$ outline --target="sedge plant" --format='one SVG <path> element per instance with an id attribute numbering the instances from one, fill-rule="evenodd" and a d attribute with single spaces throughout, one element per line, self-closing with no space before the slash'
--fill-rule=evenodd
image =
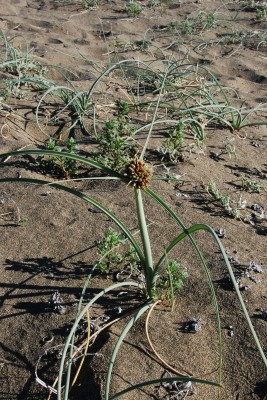
<path id="1" fill-rule="evenodd" d="M 221 383 L 222 351 L 222 343 L 218 303 L 209 270 L 199 247 L 193 237 L 194 232 L 202 230 L 209 232 L 217 244 L 221 252 L 243 311 L 257 346 L 267 368 L 267 360 L 251 321 L 227 256 L 219 239 L 212 228 L 204 224 L 197 224 L 187 228 L 176 213 L 150 188 L 151 173 L 144 160 L 135 158 L 131 161 L 123 174 L 113 171 L 107 167 L 93 160 L 69 153 L 56 152 L 52 150 L 15 151 L 1 156 L 15 156 L 29 154 L 41 154 L 65 157 L 91 166 L 107 174 L 112 178 L 124 182 L 135 198 L 137 219 L 141 238 L 141 246 L 124 223 L 106 207 L 92 197 L 62 184 L 39 179 L 21 178 L 1 178 L 0 182 L 9 182 L 32 183 L 40 185 L 48 185 L 72 194 L 86 201 L 106 214 L 122 231 L 134 248 L 140 262 L 145 279 L 143 284 L 134 281 L 116 283 L 98 293 L 92 300 L 79 310 L 74 324 L 69 334 L 63 351 L 57 386 L 57 400 L 67 400 L 69 395 L 72 363 L 73 342 L 78 325 L 87 312 L 100 297 L 117 288 L 124 287 L 135 287 L 138 291 L 142 290 L 144 294 L 144 303 L 130 320 L 121 334 L 115 347 L 110 360 L 106 378 L 105 400 L 118 398 L 128 391 L 150 384 L 155 384 L 155 380 L 141 383 L 137 386 L 128 389 L 110 397 L 110 382 L 114 363 L 120 347 L 127 333 L 138 319 L 158 301 L 160 293 L 157 288 L 162 268 L 170 251 L 185 238 L 189 239 L 203 266 L 212 295 L 217 319 L 219 340 L 219 370 L 218 383 L 189 376 L 178 376 L 169 380 L 181 380 L 204 383 L 220 387 Z M 151 246 L 149 233 L 144 209 L 143 200 L 144 195 L 148 195 L 165 210 L 171 216 L 181 229 L 181 233 L 171 241 L 158 261 L 154 261 Z M 177 264 L 169 264 L 168 269 L 169 276 L 176 276 L 177 280 L 169 279 L 172 294 L 175 284 L 181 285 L 181 275 L 179 278 L 179 269 Z M 63 385 L 63 376 L 66 380 Z M 162 286 L 166 284 L 162 281 Z M 169 269 L 173 270 L 171 274 Z"/>
<path id="2" fill-rule="evenodd" d="M 209 381 L 189 376 L 180 376 L 172 377 L 169 381 L 173 380 L 197 382 L 213 385 L 220 387 L 221 383 L 222 349 L 222 343 L 218 303 L 209 271 L 202 253 L 193 236 L 194 232 L 202 230 L 209 232 L 217 244 L 223 256 L 235 290 L 257 346 L 267 368 L 267 360 L 251 321 L 234 276 L 233 271 L 221 242 L 212 228 L 204 224 L 197 224 L 187 228 L 176 213 L 155 193 L 150 189 L 151 173 L 144 160 L 135 158 L 131 161 L 123 173 L 119 173 L 93 160 L 73 154 L 58 152 L 51 150 L 32 150 L 8 153 L 2 156 L 15 156 L 28 154 L 57 156 L 65 157 L 98 169 L 113 179 L 122 181 L 133 194 L 135 200 L 138 223 L 141 239 L 141 246 L 126 225 L 111 211 L 91 196 L 55 182 L 49 182 L 41 179 L 19 178 L 1 178 L 0 182 L 8 182 L 31 183 L 41 185 L 49 185 L 58 189 L 72 194 L 96 207 L 104 213 L 119 227 L 130 242 L 138 256 L 145 279 L 144 285 L 133 281 L 116 283 L 101 291 L 85 306 L 80 308 L 73 326 L 66 341 L 62 356 L 57 386 L 57 400 L 68 399 L 71 381 L 72 358 L 75 333 L 81 320 L 96 301 L 110 291 L 122 287 L 134 287 L 144 293 L 145 301 L 134 316 L 130 319 L 118 340 L 110 359 L 106 377 L 105 400 L 118 398 L 129 391 L 149 384 L 151 385 L 162 380 L 152 380 L 127 389 L 110 397 L 110 383 L 114 364 L 121 344 L 127 333 L 138 319 L 158 301 L 159 293 L 157 289 L 159 277 L 166 258 L 172 249 L 185 238 L 189 239 L 203 266 L 212 295 L 217 319 L 219 342 L 219 373 L 218 382 Z M 169 244 L 160 258 L 156 262 L 153 258 L 148 227 L 143 202 L 143 195 L 148 195 L 165 210 L 178 225 L 182 231 Z M 178 264 L 169 265 L 168 269 L 175 269 L 174 274 L 179 272 Z M 172 292 L 175 280 L 169 280 Z M 176 284 L 180 280 L 178 275 Z M 65 385 L 62 381 L 65 376 Z M 162 381 L 166 382 L 165 377 Z"/>
<path id="3" fill-rule="evenodd" d="M 139 241 L 125 223 L 107 207 L 93 197 L 59 182 L 27 178 L 1 178 L 0 182 L 29 183 L 40 185 L 49 185 L 83 200 L 100 210 L 117 225 L 134 250 L 139 260 L 139 264 L 145 279 L 141 282 L 130 280 L 116 283 L 102 290 L 83 306 L 82 299 L 90 279 L 90 275 L 84 287 L 78 307 L 76 319 L 70 331 L 62 353 L 57 382 L 57 387 L 54 391 L 57 395 L 58 400 L 68 400 L 71 387 L 76 332 L 79 324 L 99 299 L 115 289 L 122 288 L 132 288 L 143 295 L 143 301 L 138 309 L 126 324 L 119 337 L 109 360 L 106 375 L 104 394 L 104 400 L 112 400 L 118 398 L 131 391 L 149 385 L 174 381 L 197 382 L 218 387 L 218 393 L 222 382 L 222 337 L 218 302 L 208 266 L 200 248 L 193 236 L 196 231 L 204 231 L 209 233 L 217 245 L 223 257 L 242 309 L 255 342 L 265 365 L 267 368 L 267 360 L 248 313 L 226 253 L 218 237 L 213 229 L 205 224 L 198 224 L 188 227 L 163 199 L 151 189 L 152 173 L 145 160 L 145 155 L 153 129 L 157 123 L 157 115 L 162 105 L 162 99 L 166 85 L 175 88 L 169 68 L 160 77 L 157 101 L 152 104 L 154 109 L 151 123 L 147 125 L 148 133 L 140 154 L 126 160 L 124 165 L 118 170 L 90 157 L 83 157 L 74 153 L 52 150 L 33 150 L 12 152 L 1 155 L 1 158 L 28 155 L 60 157 L 77 162 L 100 172 L 102 176 L 98 179 L 107 179 L 121 182 L 133 197 L 135 204 L 135 212 L 138 223 Z M 113 369 L 120 347 L 129 331 L 139 318 L 154 307 L 160 298 L 160 278 L 170 252 L 187 237 L 202 266 L 210 289 L 216 317 L 218 336 L 218 378 L 216 382 L 187 375 L 176 374 L 169 378 L 157 378 L 142 382 L 111 395 L 110 390 Z M 153 253 L 144 203 L 144 196 L 150 197 L 161 209 L 166 211 L 170 217 L 179 228 L 179 232 L 162 251 L 162 255 L 156 260 Z M 168 283 L 172 300 L 176 289 L 182 287 L 182 282 L 186 275 L 181 275 L 178 263 L 167 262 Z M 102 262 L 111 248 L 107 248 L 101 255 Z M 163 286 L 168 284 L 161 281 Z M 182 104 L 186 107 L 186 100 Z M 173 67 L 170 71 L 174 74 Z M 173 121 L 174 126 L 178 121 Z M 96 179 L 95 175 L 90 179 Z M 188 116 L 190 120 L 190 111 Z"/>

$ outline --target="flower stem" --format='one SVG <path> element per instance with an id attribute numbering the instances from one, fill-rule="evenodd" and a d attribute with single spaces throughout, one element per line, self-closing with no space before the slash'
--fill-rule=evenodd
<path id="1" fill-rule="evenodd" d="M 155 285 L 156 281 L 156 276 L 154 276 L 153 261 L 151 247 L 144 210 L 142 196 L 141 189 L 134 189 L 135 191 L 136 207 L 137 209 L 138 223 L 140 231 L 143 248 L 144 254 L 144 270 L 146 282 L 146 287 L 148 295 L 151 298 L 154 294 Z"/>

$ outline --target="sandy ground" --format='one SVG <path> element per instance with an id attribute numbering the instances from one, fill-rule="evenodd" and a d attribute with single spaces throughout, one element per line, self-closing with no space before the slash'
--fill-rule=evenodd
<path id="1" fill-rule="evenodd" d="M 169 57 L 207 67 L 218 78 L 221 85 L 231 87 L 249 109 L 266 102 L 266 32 L 266 22 L 256 19 L 255 9 L 246 2 L 198 1 L 157 2 L 139 1 L 143 13 L 133 18 L 126 14 L 124 1 L 102 1 L 98 6 L 87 9 L 78 1 L 13 0 L 6 2 L 1 0 L 0 27 L 16 48 L 24 52 L 27 44 L 36 62 L 47 66 L 47 77 L 60 85 L 72 84 L 78 90 L 87 90 L 105 67 L 119 61 L 129 59 L 151 62 L 160 67 Z M 38 373 L 51 386 L 57 375 L 59 355 L 73 320 L 81 289 L 92 265 L 98 259 L 94 240 L 101 239 L 112 222 L 103 214 L 96 213 L 84 202 L 58 190 L 34 185 L 5 183 L 0 186 L 0 253 L 2 306 L 1 315 L 1 400 L 47 399 L 50 392 L 35 381 L 35 370 L 38 359 L 43 355 Z M 261 183 L 260 193 L 241 192 L 247 203 L 247 212 L 252 215 L 252 204 L 259 204 L 266 210 L 267 168 L 266 154 L 267 134 L 265 125 L 246 127 L 237 132 L 214 125 L 206 129 L 205 148 L 187 153 L 184 162 L 168 166 L 168 173 L 182 177 L 178 182 L 155 181 L 150 185 L 182 219 L 187 226 L 197 223 L 209 223 L 215 230 L 225 229 L 223 243 L 237 271 L 247 272 L 252 261 L 260 266 L 261 272 L 251 271 L 242 277 L 243 297 L 263 347 L 267 349 L 267 323 L 262 316 L 267 307 L 266 221 L 250 223 L 230 218 L 212 198 L 207 189 L 209 180 L 214 180 L 219 189 L 238 199 L 242 180 L 253 180 Z M 214 310 L 205 274 L 190 246 L 186 241 L 171 254 L 188 270 L 189 276 L 172 313 L 167 304 L 157 306 L 152 313 L 149 324 L 150 337 L 158 353 L 175 369 L 200 378 L 216 380 L 218 375 L 218 340 Z M 221 400 L 262 400 L 267 398 L 266 370 L 253 341 L 235 294 L 228 282 L 226 268 L 209 234 L 199 233 L 194 235 L 207 259 L 218 298 L 222 325 L 223 357 Z M 32 85 L 21 97 L 22 89 L 15 91 L 6 99 L 2 95 L 0 144 L 1 152 L 43 146 L 48 137 L 40 131 L 34 116 L 40 96 Z M 112 381 L 112 393 L 146 379 L 157 379 L 166 371 L 149 346 L 144 330 L 145 319 L 141 318 L 130 332 L 120 351 Z M 121 329 L 125 324 L 124 318 L 96 340 L 87 357 L 69 399 L 103 399 L 103 386 L 108 357 Z M 110 182 L 78 182 L 75 186 L 105 203 L 125 221 L 130 229 L 135 230 L 137 225 L 131 188 Z M 155 259 L 160 256 L 163 248 L 179 231 L 167 215 L 147 195 L 145 204 Z M 127 101 L 129 97 L 120 77 L 114 74 L 105 82 L 105 86 L 97 91 L 95 97 L 100 106 L 97 117 L 103 120 L 110 114 L 106 107 L 116 99 Z M 30 157 L 5 159 L 1 166 L 0 176 L 46 179 Z M 120 300 L 115 292 L 95 307 L 94 314 L 103 323 L 103 315 L 115 315 L 118 305 L 124 311 L 144 300 L 131 291 Z M 193 23 L 194 32 L 182 34 L 180 28 L 168 29 L 169 24 L 184 21 L 186 15 L 196 15 L 200 11 L 216 14 L 217 22 L 214 28 L 206 30 Z M 166 388 L 153 385 L 125 395 L 125 399 L 162 399 L 173 398 Z M 149 162 L 153 167 L 155 175 L 164 175 L 166 171 L 155 154 L 163 139 L 155 134 L 151 140 Z M 195 384 L 191 399 L 212 400 L 218 398 L 217 391 L 209 386 Z M 73 134 L 82 154 L 89 154 L 94 145 L 91 134 L 84 135 L 78 128 Z M 113 281 L 113 273 L 107 277 L 95 276 L 88 291 L 88 298 Z M 66 312 L 61 314 L 50 308 L 48 302 L 54 291 L 59 291 Z M 181 327 L 193 318 L 199 320 L 202 328 L 198 333 L 185 333 Z M 43 109 L 38 122 L 46 134 L 56 134 L 56 128 L 46 126 L 47 110 Z M 14 75 L 3 68 L 1 72 L 2 90 Z M 234 145 L 237 157 L 224 154 L 225 139 Z M 221 41 L 234 32 L 243 34 L 241 41 Z M 249 119 L 264 121 L 266 114 L 261 109 Z M 138 123 L 145 124 L 147 115 L 138 114 Z M 2 56 L 5 61 L 4 41 L 2 37 Z M 51 344 L 42 339 L 52 337 Z M 85 340 L 81 333 L 80 342 Z M 62 134 L 67 134 L 64 126 Z"/>

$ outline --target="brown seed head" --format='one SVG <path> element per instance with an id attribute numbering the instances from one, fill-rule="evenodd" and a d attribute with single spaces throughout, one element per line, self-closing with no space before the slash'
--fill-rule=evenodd
<path id="1" fill-rule="evenodd" d="M 151 172 L 144 162 L 144 161 L 136 159 L 135 157 L 135 159 L 131 161 L 127 168 L 127 170 L 125 176 L 126 176 L 129 183 L 130 184 L 134 187 L 138 189 L 146 189 L 148 186 L 150 182 L 152 176 Z"/>

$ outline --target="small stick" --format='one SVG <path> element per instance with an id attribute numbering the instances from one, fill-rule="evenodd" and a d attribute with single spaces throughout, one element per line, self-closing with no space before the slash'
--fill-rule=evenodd
<path id="1" fill-rule="evenodd" d="M 148 323 L 151 313 L 156 305 L 161 303 L 163 301 L 159 300 L 158 301 L 154 303 L 152 307 L 150 309 L 147 316 L 146 321 L 145 327 L 146 333 L 147 338 L 152 350 L 162 363 L 165 367 L 166 367 L 171 371 L 178 375 L 183 376 L 189 376 L 192 378 L 198 378 L 205 377 L 217 371 L 219 367 L 213 370 L 208 372 L 201 376 L 195 376 L 191 373 L 186 371 L 187 375 L 184 374 L 170 366 L 167 362 L 163 360 L 161 356 L 157 353 L 150 339 L 148 332 Z"/>
<path id="2" fill-rule="evenodd" d="M 190 375 L 191 378 L 192 374 L 193 373 L 189 373 L 186 371 L 185 370 L 186 374 L 183 373 L 177 370 L 172 367 L 159 355 L 155 349 L 154 345 L 153 345 L 149 336 L 148 329 L 148 324 L 150 316 L 155 306 L 161 303 L 161 300 L 155 302 L 149 311 L 146 319 L 145 330 L 147 338 L 148 341 L 151 348 L 157 357 L 166 368 L 171 371 L 178 375 L 182 376 L 186 376 Z"/>

